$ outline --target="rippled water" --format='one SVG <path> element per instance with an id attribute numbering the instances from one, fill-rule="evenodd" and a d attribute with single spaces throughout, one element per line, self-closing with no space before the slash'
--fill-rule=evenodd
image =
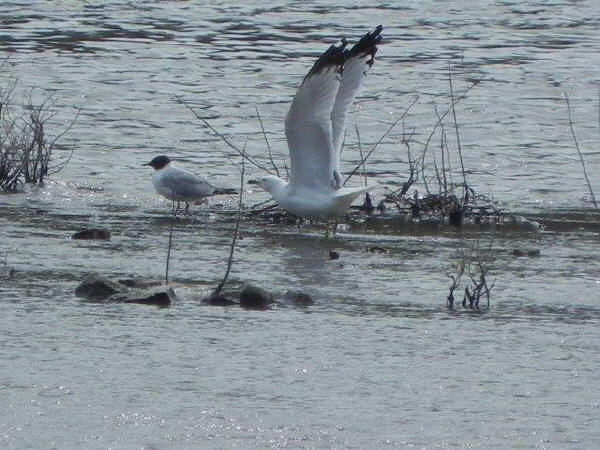
<path id="1" fill-rule="evenodd" d="M 0 250 L 15 278 L 1 277 L 0 446 L 15 448 L 396 448 L 596 448 L 600 443 L 598 355 L 600 264 L 598 260 L 599 229 L 569 129 L 563 92 L 569 94 L 578 138 L 595 191 L 600 191 L 598 83 L 600 62 L 597 5 L 593 2 L 391 2 L 374 8 L 370 2 L 346 1 L 334 8 L 326 2 L 217 4 L 194 2 L 5 2 L 0 5 L 0 57 L 11 52 L 0 79 L 18 75 L 23 91 L 32 86 L 55 93 L 58 113 L 51 128 L 57 132 L 83 107 L 80 118 L 64 139 L 60 156 L 76 149 L 70 164 L 43 187 L 0 198 Z M 228 149 L 175 100 L 182 95 L 222 132 L 260 158 L 267 155 L 254 108 L 259 109 L 278 162 L 287 154 L 282 122 L 296 87 L 316 56 L 339 36 L 356 37 L 383 22 L 385 41 L 350 119 L 359 125 L 364 146 L 370 147 L 418 94 L 418 102 L 405 119 L 404 131 L 416 130 L 413 150 L 418 153 L 436 121 L 435 106 L 442 112 L 449 103 L 448 66 L 452 66 L 454 89 L 462 93 L 471 79 L 484 79 L 457 108 L 468 179 L 477 192 L 493 197 L 505 209 L 542 224 L 538 234 L 516 225 L 482 233 L 481 241 L 493 239 L 490 276 L 496 281 L 489 311 L 446 310 L 447 271 L 461 249 L 474 245 L 478 233 L 389 223 L 352 224 L 334 239 L 324 240 L 322 227 L 295 228 L 263 223 L 259 218 L 244 221 L 232 278 L 265 286 L 279 296 L 289 289 L 304 289 L 317 303 L 306 310 L 280 305 L 267 312 L 202 306 L 199 301 L 222 275 L 233 223 L 234 198 L 218 199 L 176 223 L 171 275 L 180 302 L 170 308 L 84 303 L 72 295 L 77 282 L 91 269 L 122 278 L 160 279 L 164 271 L 169 205 L 153 193 L 148 169 L 139 166 L 160 152 L 179 157 L 183 165 L 226 186 L 237 186 L 239 173 L 224 156 Z M 367 167 L 380 186 L 374 193 L 376 200 L 407 178 L 406 150 L 401 144 L 402 126 L 386 138 Z M 71 241 L 70 234 L 89 225 L 112 230 L 111 241 Z M 358 159 L 357 139 L 349 132 L 342 167 L 351 171 Z M 261 192 L 246 192 L 248 206 L 266 198 Z M 540 250 L 539 256 L 519 256 L 522 249 Z M 328 250 L 340 251 L 341 259 L 329 261 Z M 387 249 L 387 254 L 367 251 L 373 244 Z"/>

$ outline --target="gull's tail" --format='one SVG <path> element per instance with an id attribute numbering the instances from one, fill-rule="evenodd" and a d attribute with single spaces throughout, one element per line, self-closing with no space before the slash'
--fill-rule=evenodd
<path id="1" fill-rule="evenodd" d="M 362 194 L 375 188 L 375 186 L 369 186 L 365 187 L 343 188 L 335 191 L 334 197 L 336 205 L 336 211 L 337 215 L 342 215 L 349 209 L 351 204 Z"/>
<path id="2" fill-rule="evenodd" d="M 232 188 L 223 188 L 215 187 L 212 195 L 220 195 L 233 194 L 237 194 L 240 192 L 236 189 Z"/>

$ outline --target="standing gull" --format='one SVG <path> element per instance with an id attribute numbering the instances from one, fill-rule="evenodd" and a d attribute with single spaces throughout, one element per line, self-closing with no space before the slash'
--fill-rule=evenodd
<path id="1" fill-rule="evenodd" d="M 234 194 L 238 192 L 234 189 L 216 187 L 187 170 L 178 168 L 172 166 L 170 158 L 164 155 L 159 155 L 154 158 L 148 163 L 141 165 L 154 167 L 155 171 L 152 177 L 152 181 L 155 188 L 158 193 L 168 199 L 177 202 L 176 214 L 179 208 L 180 202 L 186 202 L 185 214 L 187 214 L 190 202 L 201 202 L 207 197 L 215 195 L 226 194 Z"/>
<path id="2" fill-rule="evenodd" d="M 290 154 L 291 170 L 289 183 L 273 175 L 249 181 L 250 184 L 257 184 L 270 193 L 274 200 L 287 211 L 302 218 L 331 220 L 343 215 L 355 199 L 373 187 L 361 187 L 347 188 L 342 186 L 339 165 L 347 112 L 354 100 L 361 85 L 374 61 L 374 57 L 381 39 L 382 26 L 378 25 L 374 31 L 364 35 L 350 50 L 346 50 L 347 42 L 344 38 L 340 45 L 332 45 L 315 63 L 304 79 L 291 105 L 285 121 L 285 131 Z"/>

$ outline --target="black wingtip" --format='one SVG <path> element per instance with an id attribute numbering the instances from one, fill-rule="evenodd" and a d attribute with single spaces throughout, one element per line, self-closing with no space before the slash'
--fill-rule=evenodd
<path id="1" fill-rule="evenodd" d="M 370 66 L 373 64 L 375 55 L 377 51 L 377 45 L 381 42 L 382 38 L 381 33 L 383 29 L 383 25 L 378 25 L 373 32 L 366 33 L 350 50 L 346 50 L 343 58 L 347 59 L 354 56 L 361 55 L 370 55 L 371 59 L 366 63 Z"/>
<path id="2" fill-rule="evenodd" d="M 373 32 L 366 33 L 350 50 L 345 50 L 349 42 L 344 38 L 341 39 L 341 44 L 337 45 L 331 45 L 328 50 L 322 54 L 305 77 L 302 83 L 315 74 L 326 71 L 332 68 L 338 73 L 342 73 L 344 63 L 348 58 L 359 55 L 370 55 L 371 59 L 366 63 L 370 66 L 373 64 L 375 55 L 377 51 L 377 45 L 382 41 L 381 33 L 383 29 L 383 25 L 378 25 Z"/>
<path id="3" fill-rule="evenodd" d="M 328 50 L 323 53 L 315 63 L 304 79 L 304 81 L 313 75 L 333 68 L 336 72 L 341 73 L 344 61 L 345 49 L 348 43 L 346 39 L 342 39 L 341 45 L 331 45 Z"/>

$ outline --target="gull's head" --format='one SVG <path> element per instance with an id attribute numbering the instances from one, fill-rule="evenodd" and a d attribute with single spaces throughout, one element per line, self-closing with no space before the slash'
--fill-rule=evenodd
<path id="1" fill-rule="evenodd" d="M 280 190 L 285 186 L 285 182 L 276 176 L 272 175 L 268 175 L 263 177 L 259 177 L 248 181 L 248 184 L 257 185 L 266 191 L 272 194 Z"/>
<path id="2" fill-rule="evenodd" d="M 155 170 L 159 170 L 165 167 L 170 164 L 171 161 L 169 157 L 165 155 L 159 155 L 154 158 L 148 163 L 142 164 L 142 166 L 150 166 L 154 168 Z"/>

